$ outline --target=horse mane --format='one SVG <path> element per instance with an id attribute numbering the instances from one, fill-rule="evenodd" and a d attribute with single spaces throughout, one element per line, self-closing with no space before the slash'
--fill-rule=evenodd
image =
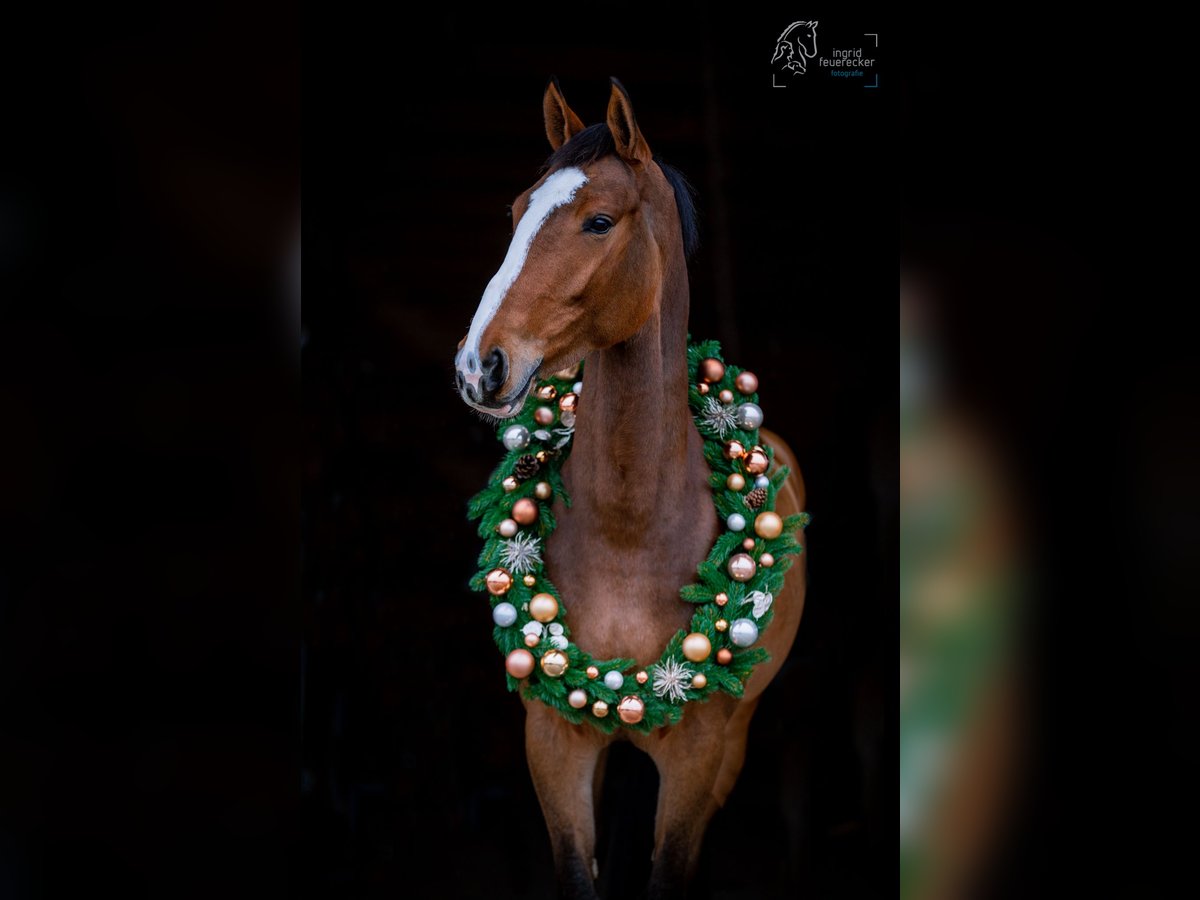
<path id="1" fill-rule="evenodd" d="M 606 123 L 597 123 L 585 128 L 552 153 L 541 168 L 543 173 L 570 166 L 583 167 L 607 156 L 615 154 L 615 141 Z M 681 172 L 656 155 L 652 158 L 659 166 L 673 190 L 681 226 L 685 258 L 690 259 L 699 245 L 699 230 L 694 188 Z"/>

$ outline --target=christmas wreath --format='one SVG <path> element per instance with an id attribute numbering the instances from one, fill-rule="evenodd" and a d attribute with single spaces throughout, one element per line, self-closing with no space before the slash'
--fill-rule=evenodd
<path id="1" fill-rule="evenodd" d="M 542 547 L 556 525 L 551 507 L 555 497 L 570 505 L 560 472 L 568 456 L 582 389 L 581 366 L 538 382 L 518 416 L 499 425 L 497 433 L 507 452 L 483 491 L 470 500 L 469 518 L 479 520 L 478 532 L 485 542 L 471 588 L 489 593 L 496 644 L 506 659 L 507 686 L 549 705 L 574 724 L 586 721 L 606 734 L 621 726 L 642 732 L 680 720 L 685 703 L 705 700 L 717 690 L 739 697 L 754 667 L 769 657 L 755 642 L 773 619 L 772 603 L 796 554 L 803 551 L 795 533 L 810 521 L 806 512 L 784 518 L 774 512 L 777 494 L 789 474 L 786 465 L 772 468 L 773 448 L 758 442 L 763 413 L 757 402 L 758 379 L 751 373 L 723 363 L 718 342 L 688 343 L 689 405 L 704 444 L 715 508 L 724 528 L 697 572 L 699 580 L 680 589 L 680 598 L 696 606 L 689 630 L 675 633 L 655 664 L 642 669 L 631 659 L 596 660 L 572 641 L 562 598 L 545 574 Z"/>

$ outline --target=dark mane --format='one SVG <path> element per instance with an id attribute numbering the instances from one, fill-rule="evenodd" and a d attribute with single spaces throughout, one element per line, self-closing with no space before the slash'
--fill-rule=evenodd
<path id="1" fill-rule="evenodd" d="M 615 142 L 606 123 L 598 123 L 585 128 L 549 156 L 542 168 L 543 173 L 573 166 L 581 168 L 600 159 L 615 153 Z M 681 226 L 685 257 L 691 259 L 699 243 L 699 233 L 694 189 L 681 172 L 655 156 L 654 160 L 661 168 L 674 193 Z"/>

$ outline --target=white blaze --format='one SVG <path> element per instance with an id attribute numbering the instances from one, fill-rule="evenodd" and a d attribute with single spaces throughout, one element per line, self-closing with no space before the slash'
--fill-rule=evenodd
<path id="1" fill-rule="evenodd" d="M 500 307 L 508 291 L 521 272 L 533 241 L 548 217 L 558 208 L 571 202 L 578 190 L 588 179 L 580 168 L 570 167 L 553 172 L 530 196 L 528 207 L 517 226 L 504 261 L 487 286 L 473 319 L 465 342 L 456 358 L 456 366 L 467 382 L 477 386 L 481 377 L 480 342 L 482 335 Z"/>

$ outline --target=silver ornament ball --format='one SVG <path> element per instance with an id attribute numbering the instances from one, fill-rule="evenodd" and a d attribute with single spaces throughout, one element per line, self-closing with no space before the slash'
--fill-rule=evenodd
<path id="1" fill-rule="evenodd" d="M 494 621 L 496 625 L 503 627 L 508 627 L 514 624 L 517 619 L 518 614 L 514 605 L 507 602 L 501 602 L 494 607 L 492 611 Z"/>
<path id="2" fill-rule="evenodd" d="M 755 643 L 759 635 L 758 625 L 750 618 L 740 618 L 735 620 L 730 624 L 729 635 L 731 642 L 738 647 L 748 647 Z"/>
<path id="3" fill-rule="evenodd" d="M 738 532 L 743 530 L 746 526 L 746 520 L 744 516 L 738 513 L 733 513 L 727 517 L 726 524 L 730 531 Z"/>
<path id="4" fill-rule="evenodd" d="M 530 435 L 528 430 L 524 425 L 515 424 L 506 429 L 503 435 L 502 441 L 505 448 L 511 451 L 523 449 L 528 446 L 530 439 Z"/>
<path id="5" fill-rule="evenodd" d="M 572 392 L 579 394 L 581 393 L 583 384 L 582 381 L 576 381 L 572 387 Z"/>
<path id="6" fill-rule="evenodd" d="M 767 488 L 770 483 L 770 479 L 765 475 L 758 475 L 754 481 L 754 486 L 757 488 Z"/>
<path id="7" fill-rule="evenodd" d="M 750 402 L 745 402 L 736 407 L 734 414 L 735 423 L 743 430 L 751 431 L 761 427 L 763 420 L 763 411 L 757 404 Z"/>
<path id="8" fill-rule="evenodd" d="M 611 690 L 616 691 L 620 690 L 624 683 L 624 676 L 619 672 L 614 670 L 606 673 L 604 677 L 604 684 Z"/>

